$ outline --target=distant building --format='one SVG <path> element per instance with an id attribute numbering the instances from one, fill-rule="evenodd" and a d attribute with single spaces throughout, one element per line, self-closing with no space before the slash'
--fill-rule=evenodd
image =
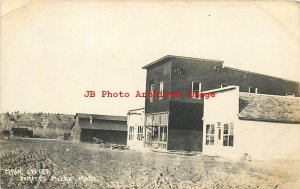
<path id="1" fill-rule="evenodd" d="M 145 66 L 142 68 L 147 70 L 146 87 L 146 93 L 151 93 L 155 92 L 160 93 L 170 92 L 179 93 L 181 97 L 154 97 L 146 96 L 145 101 L 145 147 L 152 148 L 159 148 L 173 150 L 202 151 L 203 121 L 202 122 L 203 112 L 203 98 L 195 96 L 189 96 L 189 92 L 200 93 L 207 90 L 234 85 L 240 86 L 241 92 L 278 95 L 287 96 L 299 96 L 300 92 L 299 83 L 279 78 L 232 68 L 223 66 L 223 61 L 175 56 L 168 55 Z M 223 110 L 226 111 L 226 106 Z"/>
<path id="2" fill-rule="evenodd" d="M 233 158 L 240 158 L 247 156 L 253 159 L 300 159 L 300 97 L 294 97 L 280 96 L 239 92 L 239 86 L 233 86 L 207 91 L 208 92 L 214 92 L 216 97 L 204 100 L 204 125 L 203 138 L 203 154 Z"/>
<path id="3" fill-rule="evenodd" d="M 140 108 L 140 109 L 129 110 L 127 116 L 128 135 L 127 138 L 127 145 L 132 149 L 140 149 L 144 148 L 145 135 L 144 130 L 145 129 L 144 124 L 145 112 L 144 114 L 145 109 L 144 108 Z"/>
<path id="4" fill-rule="evenodd" d="M 11 131 L 13 136 L 18 137 L 28 137 L 32 138 L 33 136 L 33 131 L 28 129 L 29 128 L 15 128 L 17 127 L 11 129 Z"/>
<path id="5" fill-rule="evenodd" d="M 121 144 L 127 144 L 127 117 L 125 116 L 98 115 L 94 114 L 89 114 L 77 113 L 75 116 L 75 122 L 71 129 L 71 133 L 70 138 L 72 141 L 89 142 L 93 142 L 93 138 L 95 137 L 103 141 L 108 143 Z"/>

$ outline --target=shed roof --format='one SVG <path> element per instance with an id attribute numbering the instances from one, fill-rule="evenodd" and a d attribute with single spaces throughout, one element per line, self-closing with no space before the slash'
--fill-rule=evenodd
<path id="1" fill-rule="evenodd" d="M 280 96 L 272 95 L 258 94 L 239 92 L 239 113 L 238 115 L 240 119 L 249 120 L 266 121 L 270 122 L 293 123 L 300 123 L 300 97 L 294 97 Z"/>
<path id="2" fill-rule="evenodd" d="M 93 120 L 105 120 L 118 121 L 122 121 L 126 122 L 127 120 L 127 116 L 123 116 L 107 115 L 92 114 L 82 113 L 76 113 L 76 117 L 77 116 L 80 118 L 78 119 L 83 118 L 90 118 L 91 115 L 93 118 Z"/>

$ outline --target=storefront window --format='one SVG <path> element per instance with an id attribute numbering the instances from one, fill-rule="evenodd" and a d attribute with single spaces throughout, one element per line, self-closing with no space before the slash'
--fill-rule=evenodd
<path id="1" fill-rule="evenodd" d="M 159 141 L 167 141 L 167 127 L 159 127 Z"/>
<path id="2" fill-rule="evenodd" d="M 158 127 L 154 126 L 156 127 L 152 127 L 152 141 L 157 141 L 158 139 Z"/>

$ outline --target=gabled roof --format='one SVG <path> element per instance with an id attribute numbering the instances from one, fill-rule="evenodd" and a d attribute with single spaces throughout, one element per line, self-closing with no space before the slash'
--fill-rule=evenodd
<path id="1" fill-rule="evenodd" d="M 239 113 L 238 115 L 240 119 L 249 120 L 266 121 L 270 122 L 293 123 L 300 123 L 300 98 L 298 97 L 277 96 L 273 95 L 258 94 L 239 92 Z"/>
<path id="2" fill-rule="evenodd" d="M 93 118 L 93 120 L 105 120 L 118 121 L 122 121 L 126 122 L 127 120 L 127 116 L 122 116 L 106 115 L 91 114 L 81 113 L 76 113 L 76 117 L 77 116 L 80 118 L 78 119 L 83 118 L 87 118 L 89 119 L 91 115 Z"/>
<path id="3" fill-rule="evenodd" d="M 154 66 L 161 64 L 168 61 L 172 59 L 178 59 L 193 60 L 204 61 L 211 62 L 215 62 L 222 63 L 225 61 L 217 60 L 208 59 L 198 58 L 187 57 L 181 56 L 167 55 L 153 62 L 142 67 L 143 69 L 147 69 Z"/>

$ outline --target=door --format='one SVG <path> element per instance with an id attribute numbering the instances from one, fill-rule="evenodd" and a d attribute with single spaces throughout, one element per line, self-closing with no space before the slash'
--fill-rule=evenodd
<path id="1" fill-rule="evenodd" d="M 136 135 L 135 142 L 135 147 L 138 148 L 143 148 L 144 144 L 144 127 L 142 126 L 135 126 L 135 137 Z"/>

